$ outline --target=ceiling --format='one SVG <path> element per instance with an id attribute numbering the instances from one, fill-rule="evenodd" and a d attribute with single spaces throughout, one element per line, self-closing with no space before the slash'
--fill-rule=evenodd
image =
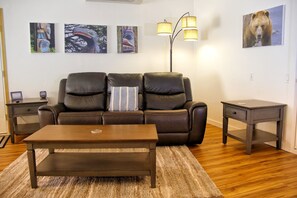
<path id="1" fill-rule="evenodd" d="M 98 2 L 102 2 L 117 3 L 131 3 L 138 4 L 142 3 L 142 0 L 85 0 L 87 1 Z"/>

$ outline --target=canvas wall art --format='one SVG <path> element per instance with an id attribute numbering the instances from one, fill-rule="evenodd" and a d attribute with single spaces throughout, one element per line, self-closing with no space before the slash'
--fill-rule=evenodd
<path id="1" fill-rule="evenodd" d="M 283 45 L 284 27 L 284 19 L 285 5 L 280 6 L 274 7 L 266 10 L 262 10 L 249 14 L 243 16 L 243 48 L 266 46 Z"/>
<path id="2" fill-rule="evenodd" d="M 137 53 L 138 51 L 138 36 L 137 27 L 135 26 L 118 26 L 117 29 L 118 53 Z"/>
<path id="3" fill-rule="evenodd" d="M 51 53 L 55 52 L 55 27 L 54 23 L 30 23 L 30 34 L 31 52 L 34 53 Z"/>
<path id="4" fill-rule="evenodd" d="M 97 25 L 93 25 L 73 24 L 65 24 L 64 28 L 65 36 L 65 53 L 107 53 L 107 26 Z"/>

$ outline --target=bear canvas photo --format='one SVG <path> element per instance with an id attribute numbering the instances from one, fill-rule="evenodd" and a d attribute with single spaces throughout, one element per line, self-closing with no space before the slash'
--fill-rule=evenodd
<path id="1" fill-rule="evenodd" d="M 284 31 L 283 33 L 284 25 L 284 5 L 279 6 L 275 7 L 269 9 L 263 10 L 248 14 L 243 16 L 243 48 L 266 46 L 281 45 L 283 44 L 283 39 Z"/>

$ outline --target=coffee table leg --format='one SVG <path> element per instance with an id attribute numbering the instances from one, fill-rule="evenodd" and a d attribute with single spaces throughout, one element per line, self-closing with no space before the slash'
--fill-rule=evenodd
<path id="1" fill-rule="evenodd" d="M 156 147 L 154 144 L 154 146 L 150 148 L 150 159 L 151 175 L 151 188 L 156 188 Z"/>
<path id="2" fill-rule="evenodd" d="M 27 153 L 29 168 L 30 177 L 31 183 L 31 187 L 33 188 L 37 188 L 37 182 L 36 167 L 35 150 L 33 149 L 32 144 L 28 144 L 27 149 Z"/>

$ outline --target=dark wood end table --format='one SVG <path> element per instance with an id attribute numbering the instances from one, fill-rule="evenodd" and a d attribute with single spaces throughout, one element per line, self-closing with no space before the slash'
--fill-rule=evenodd
<path id="1" fill-rule="evenodd" d="M 9 126 L 9 128 L 11 136 L 11 142 L 13 143 L 15 142 L 14 135 L 29 134 L 33 133 L 39 129 L 40 129 L 40 125 L 38 122 L 34 123 L 19 124 L 16 119 L 19 117 L 27 116 L 38 115 L 38 109 L 39 107 L 48 103 L 48 99 L 32 98 L 28 98 L 15 102 L 10 102 L 6 104 L 8 108 Z"/>
<path id="2" fill-rule="evenodd" d="M 276 141 L 276 148 L 281 150 L 282 135 L 283 121 L 285 104 L 278 103 L 253 99 L 251 100 L 223 101 L 223 143 L 226 144 L 228 136 L 235 139 L 240 141 L 246 144 L 246 153 L 251 155 L 251 149 L 253 144 L 262 143 L 272 141 Z M 269 122 L 274 120 L 276 123 L 276 135 L 262 130 L 256 129 L 256 124 L 263 122 Z M 247 128 L 244 130 L 228 131 L 228 119 L 230 118 L 238 120 L 247 124 Z"/>

